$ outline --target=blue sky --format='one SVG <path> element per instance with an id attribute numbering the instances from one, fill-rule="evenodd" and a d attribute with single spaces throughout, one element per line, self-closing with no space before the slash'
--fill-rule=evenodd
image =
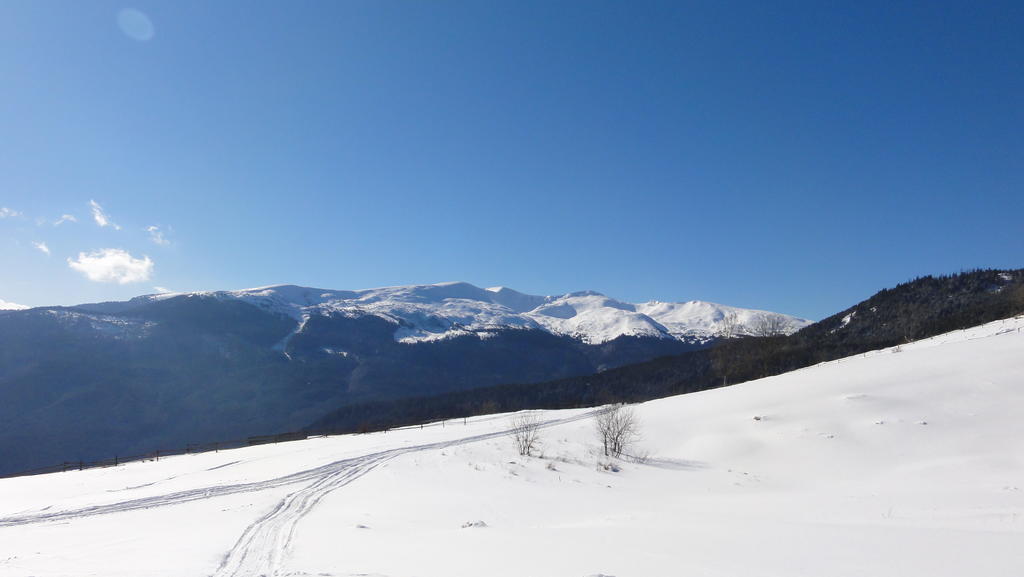
<path id="1" fill-rule="evenodd" d="M 0 3 L 0 299 L 29 306 L 121 299 L 154 291 L 230 289 L 280 283 L 346 288 L 462 280 L 547 295 L 588 288 L 631 301 L 700 299 L 820 318 L 911 277 L 977 267 L 1024 267 L 1024 4 L 866 1 L 838 7 L 822 3 L 688 2 L 50 2 L 34 0 Z"/>

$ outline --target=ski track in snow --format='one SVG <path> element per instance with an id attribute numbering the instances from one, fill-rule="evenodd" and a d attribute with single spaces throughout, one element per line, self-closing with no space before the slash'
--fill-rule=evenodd
<path id="1" fill-rule="evenodd" d="M 408 453 L 441 449 L 507 436 L 511 430 L 503 430 L 494 432 L 434 443 L 397 448 L 341 460 L 319 467 L 272 479 L 256 482 L 204 487 L 180 492 L 70 510 L 48 512 L 49 507 L 35 513 L 0 518 L 0 528 L 71 520 L 179 504 L 240 493 L 261 491 L 311 481 L 308 485 L 287 495 L 268 512 L 248 526 L 235 544 L 226 554 L 212 577 L 267 576 L 278 575 L 290 551 L 297 525 L 326 495 L 356 480 L 386 462 Z M 540 425 L 546 428 L 592 417 L 596 411 L 589 411 L 576 416 L 545 421 Z"/>

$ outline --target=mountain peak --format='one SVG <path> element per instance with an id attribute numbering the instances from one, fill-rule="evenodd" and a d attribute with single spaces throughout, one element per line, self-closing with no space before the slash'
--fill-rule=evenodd
<path id="1" fill-rule="evenodd" d="M 374 315 L 398 324 L 395 340 L 414 342 L 472 334 L 481 334 L 500 328 L 544 330 L 553 334 L 571 336 L 587 343 L 598 344 L 624 336 L 639 336 L 705 342 L 721 334 L 722 324 L 728 314 L 736 320 L 738 334 L 752 333 L 755 321 L 767 315 L 778 315 L 794 331 L 808 324 L 806 320 L 776 313 L 731 307 L 703 301 L 628 303 L 591 290 L 577 291 L 555 296 L 529 295 L 504 286 L 481 288 L 464 281 L 395 286 L 355 290 L 336 290 L 282 284 L 231 291 L 187 293 L 246 301 L 262 309 L 289 316 L 301 322 L 311 316 L 337 314 L 352 316 Z M 154 301 L 172 298 L 178 294 L 149 295 Z"/>

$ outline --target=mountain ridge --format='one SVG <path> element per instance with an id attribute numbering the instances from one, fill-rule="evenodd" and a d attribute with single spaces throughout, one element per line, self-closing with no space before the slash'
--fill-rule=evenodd
<path id="1" fill-rule="evenodd" d="M 775 319 L 786 335 L 812 323 L 808 320 L 775 312 L 736 307 L 705 301 L 628 303 L 591 290 L 544 296 L 523 293 L 507 287 L 480 288 L 465 281 L 421 285 L 404 285 L 354 290 L 327 289 L 289 284 L 271 285 L 239 290 L 162 293 L 137 297 L 128 302 L 148 302 L 195 296 L 241 300 L 265 310 L 288 316 L 303 324 L 310 316 L 339 314 L 348 317 L 377 316 L 396 324 L 395 341 L 408 343 L 434 340 L 472 334 L 487 338 L 489 331 L 498 328 L 542 330 L 560 336 L 569 336 L 588 344 L 602 344 L 623 336 L 669 338 L 694 343 L 705 343 L 722 334 L 731 316 L 731 330 L 740 335 L 755 333 L 757 323 L 764 319 Z M 91 305 L 78 305 L 87 310 Z"/>
<path id="2" fill-rule="evenodd" d="M 598 345 L 543 330 L 457 326 L 451 316 L 389 317 L 365 313 L 389 304 L 382 294 L 371 295 L 356 309 L 341 305 L 303 319 L 303 306 L 319 306 L 324 293 L 301 287 L 251 289 L 242 295 L 199 293 L 143 296 L 130 301 L 0 312 L 0 471 L 0 475 L 69 460 L 92 460 L 303 428 L 346 429 L 519 408 L 587 406 L 617 400 L 633 401 L 709 388 L 810 365 L 817 362 L 1015 314 L 1024 309 L 1024 271 L 979 271 L 964 275 L 922 279 L 881 292 L 866 301 L 786 337 L 726 339 L 702 344 L 654 336 L 621 336 Z M 508 289 L 486 290 L 466 284 L 406 287 L 405 311 L 417 312 L 415 297 L 429 300 L 433 312 L 466 304 L 436 296 L 501 295 L 522 309 L 538 302 Z M 454 333 L 448 338 L 402 342 L 395 332 L 419 330 L 410 320 L 438 322 L 435 334 Z M 660 316 L 676 314 L 684 321 L 702 303 L 648 304 Z M 591 292 L 573 293 L 568 303 L 544 302 L 548 307 L 579 304 L 575 299 L 637 308 Z M 355 291 L 335 291 L 327 297 L 357 297 Z M 296 316 L 280 315 L 279 306 L 291 306 Z M 253 292 L 256 305 L 238 298 Z"/>
<path id="3" fill-rule="evenodd" d="M 708 305 L 692 333 L 677 335 L 633 306 L 588 290 L 546 298 L 497 287 L 492 291 L 462 282 L 348 291 L 286 285 L 241 290 L 147 295 L 124 301 L 0 312 L 0 455 L 0 474 L 66 460 L 92 460 L 220 439 L 236 439 L 276 430 L 295 430 L 340 407 L 355 403 L 456 391 L 514 382 L 538 382 L 588 374 L 712 345 L 716 340 L 708 330 L 727 309 Z"/>
<path id="4" fill-rule="evenodd" d="M 882 290 L 860 302 L 788 336 L 726 339 L 712 347 L 669 355 L 592 374 L 536 383 L 511 383 L 419 398 L 382 401 L 342 407 L 309 425 L 307 430 L 358 431 L 480 414 L 538 408 L 552 409 L 594 406 L 609 402 L 638 402 L 678 394 L 695 392 L 788 372 L 840 358 L 1024 314 L 1024 270 L 979 269 L 951 275 L 925 276 Z"/>

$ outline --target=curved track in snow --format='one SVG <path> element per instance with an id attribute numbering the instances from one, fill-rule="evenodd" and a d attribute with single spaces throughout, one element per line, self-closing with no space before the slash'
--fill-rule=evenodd
<path id="1" fill-rule="evenodd" d="M 225 555 L 223 561 L 214 574 L 215 577 L 267 575 L 275 575 L 290 552 L 296 526 L 327 494 L 354 481 L 383 463 L 405 452 L 400 450 L 369 455 L 355 461 L 348 466 L 326 475 L 303 488 L 289 494 L 275 505 L 273 509 L 248 526 L 236 543 Z"/>
<path id="2" fill-rule="evenodd" d="M 248 526 L 232 548 L 226 553 L 213 577 L 267 576 L 278 574 L 291 548 L 296 526 L 325 496 L 363 476 L 387 461 L 408 453 L 440 449 L 492 439 L 508 435 L 510 430 L 501 430 L 447 441 L 396 448 L 341 460 L 319 467 L 263 481 L 204 487 L 167 494 L 63 511 L 48 511 L 0 518 L 0 528 L 61 521 L 69 521 L 82 518 L 179 504 L 240 493 L 261 491 L 294 484 L 309 483 L 287 495 L 268 512 Z M 549 427 L 589 418 L 593 411 L 571 417 L 546 421 L 539 426 Z"/>

